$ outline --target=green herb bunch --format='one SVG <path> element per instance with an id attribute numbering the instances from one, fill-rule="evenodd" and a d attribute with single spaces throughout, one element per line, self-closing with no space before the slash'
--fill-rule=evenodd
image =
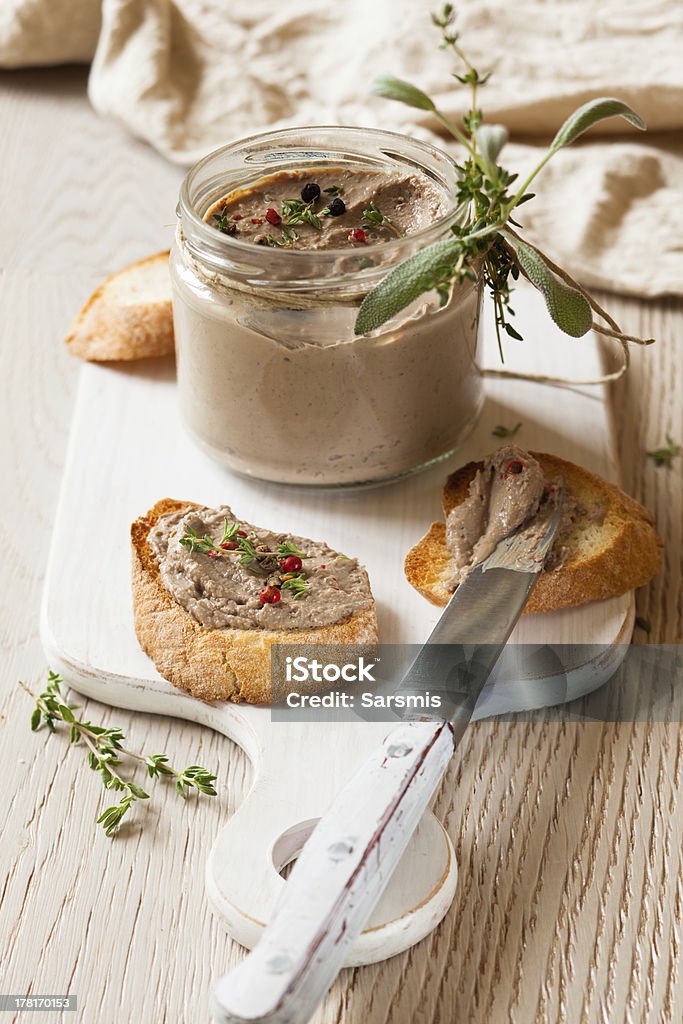
<path id="1" fill-rule="evenodd" d="M 44 726 L 53 734 L 60 725 L 68 728 L 70 744 L 82 743 L 88 748 L 88 766 L 99 774 L 105 789 L 125 793 L 118 804 L 107 807 L 97 819 L 97 823 L 102 825 L 106 835 L 110 837 L 118 830 L 124 818 L 136 801 L 149 799 L 149 794 L 132 779 L 124 777 L 119 770 L 124 758 L 143 763 L 148 776 L 153 779 L 164 777 L 175 780 L 175 790 L 185 799 L 188 790 L 195 789 L 198 793 L 213 796 L 217 795 L 214 786 L 217 777 L 199 765 L 191 765 L 181 771 L 175 769 L 163 753 L 146 756 L 132 752 L 123 746 L 125 736 L 120 728 L 99 726 L 77 717 L 74 713 L 79 706 L 73 703 L 68 703 L 62 691 L 63 679 L 56 673 L 50 670 L 45 690 L 37 697 L 24 687 L 34 699 L 36 705 L 31 717 L 31 730 L 37 731 Z"/>
<path id="2" fill-rule="evenodd" d="M 529 186 L 555 153 L 572 143 L 593 125 L 607 118 L 620 116 L 638 129 L 645 130 L 644 121 L 623 101 L 610 97 L 591 100 L 575 111 L 559 129 L 542 160 L 521 183 L 498 162 L 508 136 L 505 126 L 485 123 L 478 94 L 491 75 L 481 73 L 472 65 L 461 48 L 455 25 L 454 5 L 448 4 L 431 18 L 441 34 L 441 47 L 453 52 L 460 68 L 454 79 L 470 90 L 469 110 L 459 125 L 442 112 L 430 97 L 410 83 L 393 77 L 381 77 L 375 82 L 374 91 L 381 96 L 433 114 L 465 150 L 465 158 L 458 166 L 455 221 L 451 237 L 425 248 L 392 270 L 365 298 L 360 307 L 355 326 L 357 335 L 375 330 L 422 295 L 435 289 L 444 305 L 454 287 L 466 280 L 483 281 L 494 303 L 497 337 L 502 359 L 502 334 L 521 340 L 521 333 L 509 322 L 514 313 L 509 301 L 515 281 L 522 275 L 543 294 L 549 315 L 561 330 L 572 337 L 581 337 L 591 329 L 620 340 L 627 357 L 626 342 L 651 343 L 623 333 L 617 324 L 579 284 L 536 247 L 520 237 L 513 215 L 517 208 L 534 198 Z M 606 323 L 595 323 L 594 313 Z"/>

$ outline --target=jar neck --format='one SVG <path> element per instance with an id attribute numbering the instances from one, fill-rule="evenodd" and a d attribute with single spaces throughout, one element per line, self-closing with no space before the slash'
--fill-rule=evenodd
<path id="1" fill-rule="evenodd" d="M 368 129 L 338 127 L 293 129 L 259 135 L 212 153 L 191 170 L 183 183 L 178 208 L 178 246 L 203 272 L 246 288 L 302 294 L 324 291 L 357 296 L 371 290 L 389 270 L 423 248 L 449 236 L 456 217 L 454 197 L 458 170 L 450 157 L 430 145 L 400 135 Z M 250 186 L 265 176 L 328 164 L 352 169 L 423 174 L 443 193 L 445 213 L 433 223 L 410 235 L 353 249 L 295 250 L 261 246 L 221 233 L 203 219 L 215 203 L 229 193 Z"/>

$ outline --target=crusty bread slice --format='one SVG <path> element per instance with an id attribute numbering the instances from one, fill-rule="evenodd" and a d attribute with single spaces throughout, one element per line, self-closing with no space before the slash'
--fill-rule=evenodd
<path id="1" fill-rule="evenodd" d="M 71 353 L 88 361 L 130 360 L 163 356 L 174 352 L 174 342 L 170 278 L 168 268 L 169 253 L 165 251 L 137 261 L 126 268 L 110 276 L 96 289 L 78 315 L 65 340 Z"/>
<path id="2" fill-rule="evenodd" d="M 162 676 L 191 695 L 207 701 L 229 701 L 265 704 L 272 701 L 270 649 L 274 643 L 299 644 L 374 644 L 377 640 L 377 625 L 374 601 L 372 607 L 336 624 L 309 630 L 273 631 L 259 629 L 247 630 L 227 628 L 213 630 L 203 627 L 171 598 L 161 581 L 157 559 L 147 540 L 150 531 L 161 517 L 170 513 L 200 507 L 194 503 L 162 498 L 145 516 L 137 519 L 131 526 L 133 604 L 136 635 L 143 650 L 151 657 Z"/>
<path id="3" fill-rule="evenodd" d="M 541 464 L 546 480 L 561 475 L 564 479 L 566 492 L 574 496 L 587 513 L 576 521 L 572 528 L 556 537 L 555 545 L 564 547 L 566 553 L 563 563 L 556 568 L 542 572 L 524 612 L 546 612 L 620 595 L 645 584 L 661 569 L 661 542 L 654 528 L 652 517 L 641 505 L 618 488 L 579 466 L 549 454 L 530 452 Z M 453 572 L 446 541 L 445 523 L 436 522 L 405 558 L 405 571 L 408 582 L 433 603 L 444 607 L 451 595 L 448 584 Z M 482 464 L 471 462 L 452 474 L 446 482 L 443 494 L 444 517 L 467 497 L 470 483 Z M 591 512 L 598 508 L 604 509 L 604 517 L 600 523 L 591 519 Z"/>

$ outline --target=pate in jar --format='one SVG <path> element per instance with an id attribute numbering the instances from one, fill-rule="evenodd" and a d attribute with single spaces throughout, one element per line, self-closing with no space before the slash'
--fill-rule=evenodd
<path id="1" fill-rule="evenodd" d="M 237 472 L 280 483 L 328 486 L 371 484 L 410 473 L 452 453 L 473 427 L 482 403 L 482 385 L 475 361 L 482 288 L 467 280 L 445 295 L 424 295 L 374 332 L 358 336 L 353 330 L 361 300 L 396 266 L 425 246 L 449 237 L 454 218 L 457 170 L 451 158 L 431 145 L 378 130 L 339 127 L 292 129 L 259 135 L 214 152 L 191 169 L 181 189 L 177 235 L 170 259 L 181 415 L 188 430 L 210 455 Z"/>

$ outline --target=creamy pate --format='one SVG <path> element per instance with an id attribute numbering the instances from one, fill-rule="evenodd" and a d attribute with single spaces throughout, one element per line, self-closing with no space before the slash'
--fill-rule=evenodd
<path id="1" fill-rule="evenodd" d="M 212 509 L 204 507 L 185 512 L 175 512 L 161 518 L 149 534 L 149 543 L 158 561 L 161 581 L 171 597 L 201 625 L 209 629 L 234 628 L 240 629 L 307 630 L 341 622 L 371 607 L 373 602 L 366 570 L 357 561 L 333 550 L 325 543 L 262 529 L 235 517 L 228 505 Z"/>
<path id="2" fill-rule="evenodd" d="M 218 230 L 244 241 L 281 248 L 316 250 L 352 246 L 361 247 L 413 234 L 446 214 L 446 196 L 424 175 L 341 168 L 312 168 L 307 170 L 282 172 L 264 178 L 249 187 L 232 192 L 213 205 L 204 219 Z"/>
<path id="3" fill-rule="evenodd" d="M 486 559 L 503 539 L 523 528 L 530 543 L 543 533 L 550 514 L 555 507 L 558 491 L 558 479 L 547 480 L 537 459 L 516 445 L 505 445 L 488 457 L 471 481 L 467 498 L 451 510 L 446 520 L 446 539 L 453 565 L 452 588 L 456 586 L 466 578 L 475 566 Z M 580 517 L 599 523 L 604 516 L 604 509 L 599 505 L 589 511 L 572 494 L 565 491 L 562 503 L 562 516 L 557 530 L 556 539 L 545 565 L 547 570 L 557 568 L 568 557 L 567 537 Z"/>

